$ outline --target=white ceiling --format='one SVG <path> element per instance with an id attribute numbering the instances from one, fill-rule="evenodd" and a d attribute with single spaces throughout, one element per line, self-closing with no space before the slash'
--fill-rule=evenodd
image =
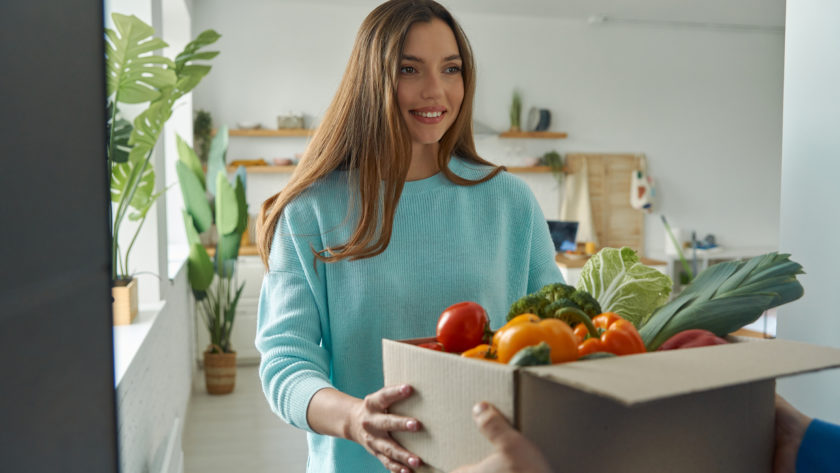
<path id="1" fill-rule="evenodd" d="M 508 15 L 527 15 L 587 19 L 594 15 L 598 15 L 616 19 L 683 22 L 757 26 L 778 28 L 784 26 L 785 8 L 785 0 L 438 0 L 445 5 L 457 11 L 481 12 Z M 308 0 L 307 3 L 358 5 L 372 8 L 379 4 L 382 0 Z"/>

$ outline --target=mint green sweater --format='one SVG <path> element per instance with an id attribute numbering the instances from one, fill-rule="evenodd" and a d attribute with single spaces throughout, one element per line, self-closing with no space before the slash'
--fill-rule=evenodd
<path id="1" fill-rule="evenodd" d="M 458 186 L 439 174 L 423 180 L 406 182 L 395 216 L 390 244 L 382 254 L 366 259 L 325 264 L 314 260 L 310 246 L 317 250 L 347 242 L 356 222 L 347 218 L 349 189 L 346 172 L 337 171 L 315 184 L 288 205 L 278 223 L 260 299 L 256 345 L 261 354 L 260 374 L 265 394 L 273 411 L 288 423 L 309 431 L 308 472 L 386 472 L 380 462 L 357 443 L 313 433 L 306 420 L 307 405 L 314 393 L 328 386 L 360 398 L 383 387 L 381 340 L 434 336 L 438 315 L 449 305 L 471 299 L 486 308 L 494 330 L 503 324 L 511 302 L 550 283 L 562 281 L 562 276 L 554 261 L 555 252 L 544 217 L 528 185 L 506 171 L 477 186 Z M 473 179 L 486 175 L 490 168 L 453 157 L 449 168 L 462 177 Z"/>

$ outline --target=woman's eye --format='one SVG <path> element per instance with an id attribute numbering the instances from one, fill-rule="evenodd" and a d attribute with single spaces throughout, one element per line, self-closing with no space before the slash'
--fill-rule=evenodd
<path id="1" fill-rule="evenodd" d="M 416 72 L 416 69 L 412 66 L 401 66 L 400 68 L 400 72 L 404 74 L 412 74 Z"/>
<path id="2" fill-rule="evenodd" d="M 445 72 L 452 74 L 456 74 L 461 72 L 461 70 L 462 70 L 460 66 L 450 66 L 445 69 Z"/>

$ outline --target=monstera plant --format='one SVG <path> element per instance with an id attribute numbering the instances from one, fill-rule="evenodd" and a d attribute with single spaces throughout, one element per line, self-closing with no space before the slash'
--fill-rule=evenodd
<path id="1" fill-rule="evenodd" d="M 248 222 L 247 205 L 245 195 L 245 168 L 240 166 L 235 175 L 233 185 L 229 182 L 225 162 L 228 139 L 228 129 L 222 126 L 211 142 L 206 174 L 195 151 L 179 135 L 177 139 L 179 158 L 176 168 L 185 206 L 183 214 L 190 251 L 188 259 L 188 278 L 195 298 L 198 311 L 209 333 L 210 344 L 204 354 L 205 379 L 208 392 L 212 394 L 222 394 L 232 391 L 234 382 L 235 352 L 230 342 L 237 304 L 245 284 L 235 287 L 234 274 L 240 243 Z M 200 234 L 215 231 L 217 236 L 212 259 L 200 240 Z"/>
<path id="2" fill-rule="evenodd" d="M 129 267 L 129 254 L 151 207 L 163 191 L 155 192 L 155 175 L 151 161 L 152 151 L 156 144 L 177 100 L 194 88 L 211 69 L 209 65 L 196 63 L 214 58 L 219 52 L 200 50 L 204 47 L 217 41 L 220 35 L 212 30 L 205 30 L 172 60 L 154 53 L 169 45 L 155 35 L 154 29 L 136 17 L 114 13 L 112 17 L 115 29 L 106 29 L 107 137 L 107 163 L 110 173 L 111 199 L 113 203 L 112 216 L 112 279 L 114 286 L 125 286 L 133 281 L 133 274 Z M 147 105 L 131 123 L 120 115 L 119 105 Z M 137 223 L 128 245 L 121 248 L 120 234 L 126 219 Z"/>

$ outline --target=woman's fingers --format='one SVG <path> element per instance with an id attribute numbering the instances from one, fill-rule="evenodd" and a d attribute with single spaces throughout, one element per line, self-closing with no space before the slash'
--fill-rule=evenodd
<path id="1" fill-rule="evenodd" d="M 364 401 L 367 408 L 372 411 L 385 412 L 393 403 L 406 398 L 412 394 L 412 389 L 410 385 L 397 385 L 385 387 L 365 397 Z"/>
<path id="2" fill-rule="evenodd" d="M 383 388 L 365 397 L 356 414 L 356 433 L 352 438 L 362 445 L 379 459 L 385 467 L 391 471 L 401 473 L 408 473 L 421 464 L 420 458 L 406 450 L 390 437 L 390 432 L 399 431 L 416 431 L 420 429 L 420 424 L 416 419 L 387 413 L 389 407 L 396 402 L 411 396 L 413 391 L 410 385 L 397 385 Z"/>
<path id="3" fill-rule="evenodd" d="M 382 438 L 378 438 L 373 443 L 373 449 L 393 462 L 398 463 L 402 467 L 408 468 L 412 467 L 416 467 L 420 465 L 420 459 L 415 455 L 407 451 L 394 441 Z M 390 468 L 387 464 L 386 467 Z"/>
<path id="4" fill-rule="evenodd" d="M 393 460 L 382 454 L 377 454 L 376 457 L 388 470 L 394 473 L 409 473 L 413 471 L 409 468 Z"/>
<path id="5" fill-rule="evenodd" d="M 372 414 L 365 422 L 364 427 L 368 430 L 377 430 L 385 432 L 398 431 L 418 431 L 420 428 L 420 424 L 417 420 L 413 418 L 389 414 Z"/>

